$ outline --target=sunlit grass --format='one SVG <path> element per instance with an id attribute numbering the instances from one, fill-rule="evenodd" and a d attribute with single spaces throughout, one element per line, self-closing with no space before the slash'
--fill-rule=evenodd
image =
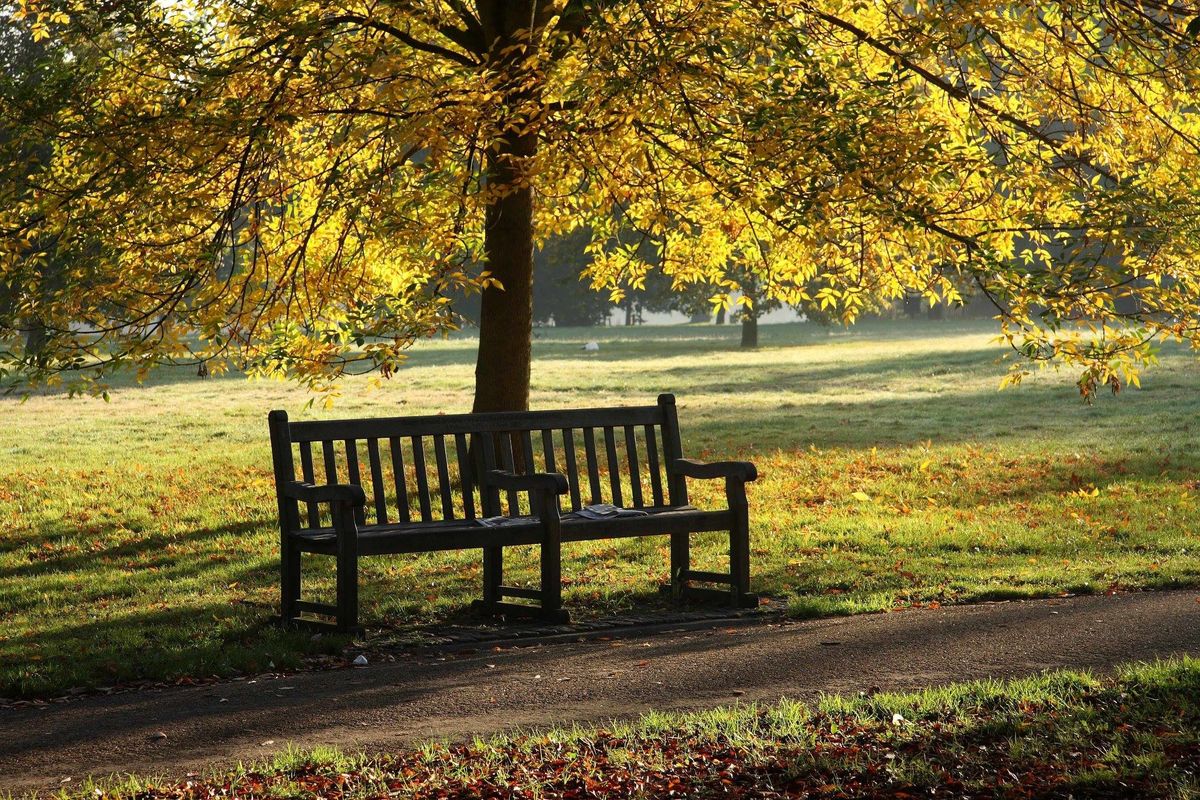
<path id="1" fill-rule="evenodd" d="M 1145 376 L 1144 389 L 1082 405 L 1069 374 L 1039 374 L 1018 390 L 996 391 L 1005 367 L 986 323 L 901 323 L 831 331 L 807 325 L 764 326 L 762 350 L 740 352 L 735 329 L 709 326 L 543 331 L 535 342 L 533 406 L 543 408 L 652 402 L 662 390 L 677 393 L 687 455 L 754 460 L 763 476 L 751 489 L 755 590 L 787 599 L 796 614 L 836 614 L 990 598 L 1200 584 L 1196 364 L 1190 353 L 1167 349 L 1161 369 Z M 157 373 L 145 387 L 115 387 L 111 402 L 49 395 L 0 403 L 0 696 L 32 695 L 141 678 L 159 679 L 294 666 L 309 652 L 339 649 L 341 641 L 279 632 L 270 623 L 276 608 L 277 535 L 266 431 L 266 411 L 285 407 L 295 418 L 468 411 L 473 383 L 474 341 L 463 338 L 422 344 L 400 376 L 372 390 L 367 379 L 352 380 L 332 410 L 307 409 L 309 397 L 290 385 L 230 378 L 199 380 L 191 370 Z M 368 627 L 407 626 L 461 616 L 480 588 L 478 552 L 364 559 L 362 579 L 363 618 Z M 565 600 L 575 617 L 597 616 L 663 601 L 655 589 L 667 579 L 667 541 L 651 538 L 570 545 L 565 552 Z M 720 568 L 725 554 L 721 535 L 697 538 L 699 568 Z M 537 580 L 534 554 L 516 551 L 510 561 L 516 580 Z M 328 569 L 314 561 L 311 593 L 331 592 Z M 697 487 L 693 497 L 702 504 L 719 501 L 715 487 Z M 599 354 L 580 349 L 589 339 L 601 343 Z"/>

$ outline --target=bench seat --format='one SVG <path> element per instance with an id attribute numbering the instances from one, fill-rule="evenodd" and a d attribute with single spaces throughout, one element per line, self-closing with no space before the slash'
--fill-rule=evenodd
<path id="1" fill-rule="evenodd" d="M 542 525 L 537 517 L 524 517 L 525 523 L 486 527 L 474 521 L 453 520 L 358 527 L 358 547 L 360 555 L 398 554 L 481 548 L 501 542 L 506 546 L 540 544 L 542 537 Z M 664 534 L 664 523 L 668 523 L 671 531 L 685 530 L 690 533 L 724 531 L 730 529 L 730 511 L 703 511 L 692 505 L 643 508 L 647 516 L 623 517 L 616 526 L 611 519 L 596 520 L 567 517 L 561 519 L 561 541 L 570 542 Z M 337 555 L 337 534 L 331 527 L 315 529 L 302 529 L 293 534 L 301 552 Z"/>

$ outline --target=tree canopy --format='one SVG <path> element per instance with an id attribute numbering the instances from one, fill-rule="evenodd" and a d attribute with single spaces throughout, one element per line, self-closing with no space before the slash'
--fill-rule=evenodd
<path id="1" fill-rule="evenodd" d="M 453 327 L 449 297 L 482 292 L 476 410 L 522 407 L 528 399 L 533 249 L 551 236 L 590 230 L 588 280 L 617 299 L 659 269 L 679 289 L 699 283 L 732 292 L 750 273 L 762 298 L 820 305 L 850 322 L 865 308 L 917 289 L 931 302 L 955 301 L 968 288 L 995 301 L 1001 334 L 1019 353 L 1013 380 L 1037 361 L 1077 365 L 1084 395 L 1132 381 L 1164 337 L 1200 342 L 1199 124 L 1194 102 L 1200 71 L 1200 10 L 1194 3 L 1147 0 L 1023 4 L 930 0 L 660 0 L 107 0 L 10 0 L 0 5 L 5 28 L 46 44 L 37 57 L 63 79 L 31 94 L 18 64 L 5 63 L 0 115 L 5 121 L 0 194 L 0 370 L 24 386 L 74 376 L 100 381 L 114 368 L 194 361 L 290 376 L 319 388 L 360 367 L 394 372 L 411 342 Z"/>

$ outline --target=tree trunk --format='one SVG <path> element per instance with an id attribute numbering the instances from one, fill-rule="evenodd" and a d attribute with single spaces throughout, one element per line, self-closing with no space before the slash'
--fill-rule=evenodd
<path id="1" fill-rule="evenodd" d="M 742 292 L 752 305 L 742 307 L 740 311 L 741 325 L 741 348 L 758 348 L 758 319 L 762 299 L 758 290 L 758 281 L 755 275 L 748 271 L 742 282 Z"/>
<path id="2" fill-rule="evenodd" d="M 721 305 L 718 309 L 716 315 L 715 324 L 720 325 L 725 324 L 726 318 L 726 309 L 724 305 Z"/>
<path id="3" fill-rule="evenodd" d="M 758 326 L 757 311 L 753 309 L 743 308 L 741 312 L 741 348 L 758 348 Z"/>
<path id="4" fill-rule="evenodd" d="M 484 246 L 488 269 L 504 288 L 489 287 L 483 291 L 480 317 L 474 412 L 528 410 L 531 367 L 533 252 L 533 191 L 525 184 L 497 198 L 487 208 Z M 500 141 L 489 154 L 487 175 L 490 186 L 515 185 L 526 161 L 536 153 L 536 137 L 529 134 Z"/>
<path id="5" fill-rule="evenodd" d="M 486 153 L 486 182 L 492 194 L 486 210 L 484 248 L 487 268 L 503 288 L 487 287 L 481 298 L 474 412 L 528 410 L 531 368 L 533 259 L 534 249 L 534 194 L 527 170 L 537 150 L 536 120 L 530 119 L 522 108 L 535 107 L 541 91 L 535 76 L 526 72 L 532 54 L 530 24 L 536 24 L 536 0 L 477 0 L 477 10 L 490 66 L 508 78 L 507 117 L 500 120 Z"/>

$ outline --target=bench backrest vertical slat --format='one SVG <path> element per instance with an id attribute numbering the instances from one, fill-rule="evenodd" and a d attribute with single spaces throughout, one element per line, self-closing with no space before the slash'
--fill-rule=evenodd
<path id="1" fill-rule="evenodd" d="M 669 499 L 671 505 L 687 505 L 689 501 L 686 482 L 683 476 L 672 474 L 669 467 L 673 461 L 682 458 L 682 453 L 675 397 L 670 394 L 659 395 L 658 402 L 663 415 L 662 435 L 664 464 L 667 468 Z"/>
<path id="2" fill-rule="evenodd" d="M 302 478 L 305 483 L 314 484 L 315 480 L 314 462 L 311 442 L 300 442 L 300 450 L 302 474 Z M 308 525 L 312 528 L 318 528 L 321 524 L 320 509 L 319 504 L 310 501 L 307 505 Z"/>
<path id="3" fill-rule="evenodd" d="M 396 491 L 399 520 L 406 523 L 411 522 L 411 515 L 407 485 L 405 464 L 403 454 L 402 440 L 398 437 L 389 437 L 389 449 L 392 463 L 393 475 Z"/>
<path id="4" fill-rule="evenodd" d="M 379 440 L 371 437 L 367 442 L 367 448 L 372 488 L 372 496 L 374 503 L 376 519 L 376 524 L 388 524 L 387 506 L 380 453 Z"/>
<path id="5" fill-rule="evenodd" d="M 647 445 L 648 466 L 650 473 L 651 488 L 654 506 L 663 506 L 664 502 L 656 431 L 655 426 L 648 425 L 644 427 Z"/>
<path id="6" fill-rule="evenodd" d="M 524 474 L 532 474 L 539 471 L 536 467 L 534 460 L 534 454 L 532 440 L 532 430 L 527 429 L 520 432 L 519 438 L 523 463 L 518 471 Z"/>
<path id="7" fill-rule="evenodd" d="M 491 432 L 478 434 L 476 451 L 478 464 L 478 475 L 483 476 L 481 490 L 481 503 L 483 507 L 482 515 L 488 517 L 501 515 L 499 490 L 486 477 L 492 470 L 497 468 L 495 448 L 496 436 Z"/>
<path id="8" fill-rule="evenodd" d="M 621 473 L 621 467 L 618 458 L 614 427 L 605 425 L 604 432 L 605 444 L 609 475 L 612 503 L 620 508 L 624 503 L 622 494 Z"/>
<path id="9" fill-rule="evenodd" d="M 413 463 L 416 479 L 418 500 L 422 521 L 428 522 L 433 520 L 429 491 L 429 486 L 423 436 L 411 436 L 410 440 L 413 456 Z"/>
<path id="10" fill-rule="evenodd" d="M 358 452 L 358 441 L 353 439 L 344 440 L 347 463 L 348 480 L 352 485 L 362 486 Z M 356 524 L 365 525 L 365 508 L 356 506 L 355 511 Z"/>
<path id="11" fill-rule="evenodd" d="M 322 441 L 322 446 L 326 483 L 331 485 L 339 483 L 336 466 L 336 455 L 334 447 L 334 442 L 330 440 Z"/>
<path id="12" fill-rule="evenodd" d="M 442 519 L 447 520 L 454 519 L 453 498 L 453 488 L 450 482 L 445 436 L 440 435 L 433 436 L 436 466 L 438 475 L 438 491 L 441 501 Z"/>
<path id="13" fill-rule="evenodd" d="M 466 434 L 459 433 L 455 435 L 456 452 L 465 518 L 472 521 L 477 518 L 474 499 L 474 488 L 472 478 L 472 466 L 470 462 L 470 450 Z"/>
<path id="14" fill-rule="evenodd" d="M 513 434 L 506 432 L 499 434 L 500 456 L 500 469 L 510 472 L 515 471 L 515 464 L 513 446 Z M 518 493 L 510 490 L 506 493 L 508 506 L 507 511 L 508 515 L 515 516 L 520 514 L 519 497 Z"/>
<path id="15" fill-rule="evenodd" d="M 541 432 L 542 446 L 545 472 L 552 473 L 558 472 L 556 461 L 554 444 L 553 439 L 553 431 L 549 429 L 543 429 Z"/>
<path id="16" fill-rule="evenodd" d="M 576 447 L 574 434 L 574 430 L 570 428 L 564 428 L 562 434 L 564 449 L 564 458 L 570 494 L 572 510 L 577 511 L 582 507 L 580 487 L 580 474 L 577 463 Z"/>
<path id="17" fill-rule="evenodd" d="M 595 433 L 593 428 L 585 427 L 583 431 L 588 476 L 591 494 L 590 504 L 596 504 L 601 502 L 600 482 L 595 439 Z"/>
<path id="18" fill-rule="evenodd" d="M 629 466 L 631 501 L 634 507 L 639 508 L 644 505 L 640 468 L 636 440 L 636 427 L 627 424 L 624 428 L 627 460 Z"/>

